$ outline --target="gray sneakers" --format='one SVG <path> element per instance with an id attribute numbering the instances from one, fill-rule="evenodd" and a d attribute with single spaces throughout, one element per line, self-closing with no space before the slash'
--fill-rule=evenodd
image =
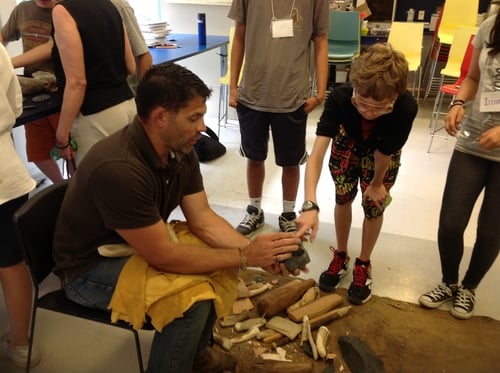
<path id="1" fill-rule="evenodd" d="M 420 296 L 419 299 L 419 303 L 424 306 L 428 308 L 437 308 L 446 302 L 450 301 L 454 299 L 455 292 L 457 287 L 452 285 L 448 285 L 442 282 L 438 284 L 435 288 Z"/>
<path id="2" fill-rule="evenodd" d="M 461 286 L 447 284 L 442 282 L 443 283 L 438 284 L 436 288 L 420 296 L 419 301 L 420 304 L 428 308 L 436 308 L 448 301 L 453 301 L 450 311 L 451 315 L 459 319 L 468 319 L 474 314 L 475 296 L 474 290 L 468 289 Z"/>
<path id="3" fill-rule="evenodd" d="M 247 205 L 246 213 L 243 219 L 240 223 L 236 228 L 238 232 L 244 235 L 248 235 L 254 232 L 260 228 L 264 225 L 264 214 L 263 210 L 260 210 L 253 206 Z"/>
<path id="4" fill-rule="evenodd" d="M 461 287 L 458 287 L 456 291 L 452 307 L 450 311 L 451 315 L 457 318 L 462 319 L 468 319 L 472 316 L 474 311 L 475 297 L 474 291 L 472 290 Z"/>
<path id="5" fill-rule="evenodd" d="M 279 226 L 281 232 L 293 232 L 297 231 L 296 222 L 295 223 L 296 217 L 296 213 L 294 212 L 284 212 L 279 216 L 278 220 Z"/>
<path id="6" fill-rule="evenodd" d="M 287 267 L 288 271 L 293 272 L 297 269 L 304 269 L 309 262 L 310 262 L 310 258 L 302 243 L 301 242 L 299 249 L 293 253 L 291 257 L 284 262 L 285 266 Z M 296 213 L 292 211 L 293 212 L 284 212 L 279 216 L 278 221 L 279 227 L 281 232 L 297 232 L 296 221 Z"/>

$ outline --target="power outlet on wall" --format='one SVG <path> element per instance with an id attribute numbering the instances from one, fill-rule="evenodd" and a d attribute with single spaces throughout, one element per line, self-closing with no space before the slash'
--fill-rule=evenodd
<path id="1" fill-rule="evenodd" d="M 418 16 L 417 18 L 419 21 L 424 20 L 425 16 L 425 11 L 423 10 L 419 10 L 418 12 Z"/>

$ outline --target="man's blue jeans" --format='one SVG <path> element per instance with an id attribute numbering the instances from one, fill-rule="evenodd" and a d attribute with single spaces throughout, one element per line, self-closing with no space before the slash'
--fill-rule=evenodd
<path id="1" fill-rule="evenodd" d="M 191 373 L 194 358 L 207 348 L 211 340 L 212 330 L 216 317 L 213 302 L 209 300 L 196 303 L 185 313 L 184 317 L 176 319 L 165 327 L 161 332 L 155 332 L 151 348 L 147 371 L 149 373 Z M 65 284 L 65 292 L 69 299 L 84 306 L 106 310 L 113 294 L 119 275 L 128 258 L 107 258 L 91 269 Z"/>

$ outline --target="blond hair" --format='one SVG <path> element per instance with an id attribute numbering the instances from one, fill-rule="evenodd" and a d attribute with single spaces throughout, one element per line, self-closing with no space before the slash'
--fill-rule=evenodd
<path id="1" fill-rule="evenodd" d="M 408 76 L 409 72 L 408 67 L 408 63 L 402 52 L 393 49 L 390 44 L 384 44 L 378 43 L 371 46 L 356 60 L 351 69 L 350 78 L 352 84 L 360 95 L 366 97 L 370 97 L 378 101 L 381 101 L 387 98 L 395 98 L 404 93 L 407 89 Z"/>

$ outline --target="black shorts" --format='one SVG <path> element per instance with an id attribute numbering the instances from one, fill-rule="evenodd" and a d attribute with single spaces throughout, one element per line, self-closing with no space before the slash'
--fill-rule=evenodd
<path id="1" fill-rule="evenodd" d="M 301 165 L 307 160 L 307 154 L 305 141 L 307 121 L 307 115 L 302 106 L 294 112 L 286 113 L 277 113 L 263 112 L 252 109 L 238 103 L 237 108 L 241 137 L 241 141 L 240 154 L 248 159 L 256 161 L 263 161 L 267 158 L 269 137 L 269 129 L 271 129 L 276 165 L 283 167 Z"/>
<path id="2" fill-rule="evenodd" d="M 22 250 L 19 244 L 18 238 L 13 218 L 14 213 L 28 200 L 28 194 L 22 196 L 4 203 L 5 204 L 0 205 L 0 235 L 1 239 L 0 252 L 0 268 L 9 267 L 22 261 L 24 257 Z"/>

